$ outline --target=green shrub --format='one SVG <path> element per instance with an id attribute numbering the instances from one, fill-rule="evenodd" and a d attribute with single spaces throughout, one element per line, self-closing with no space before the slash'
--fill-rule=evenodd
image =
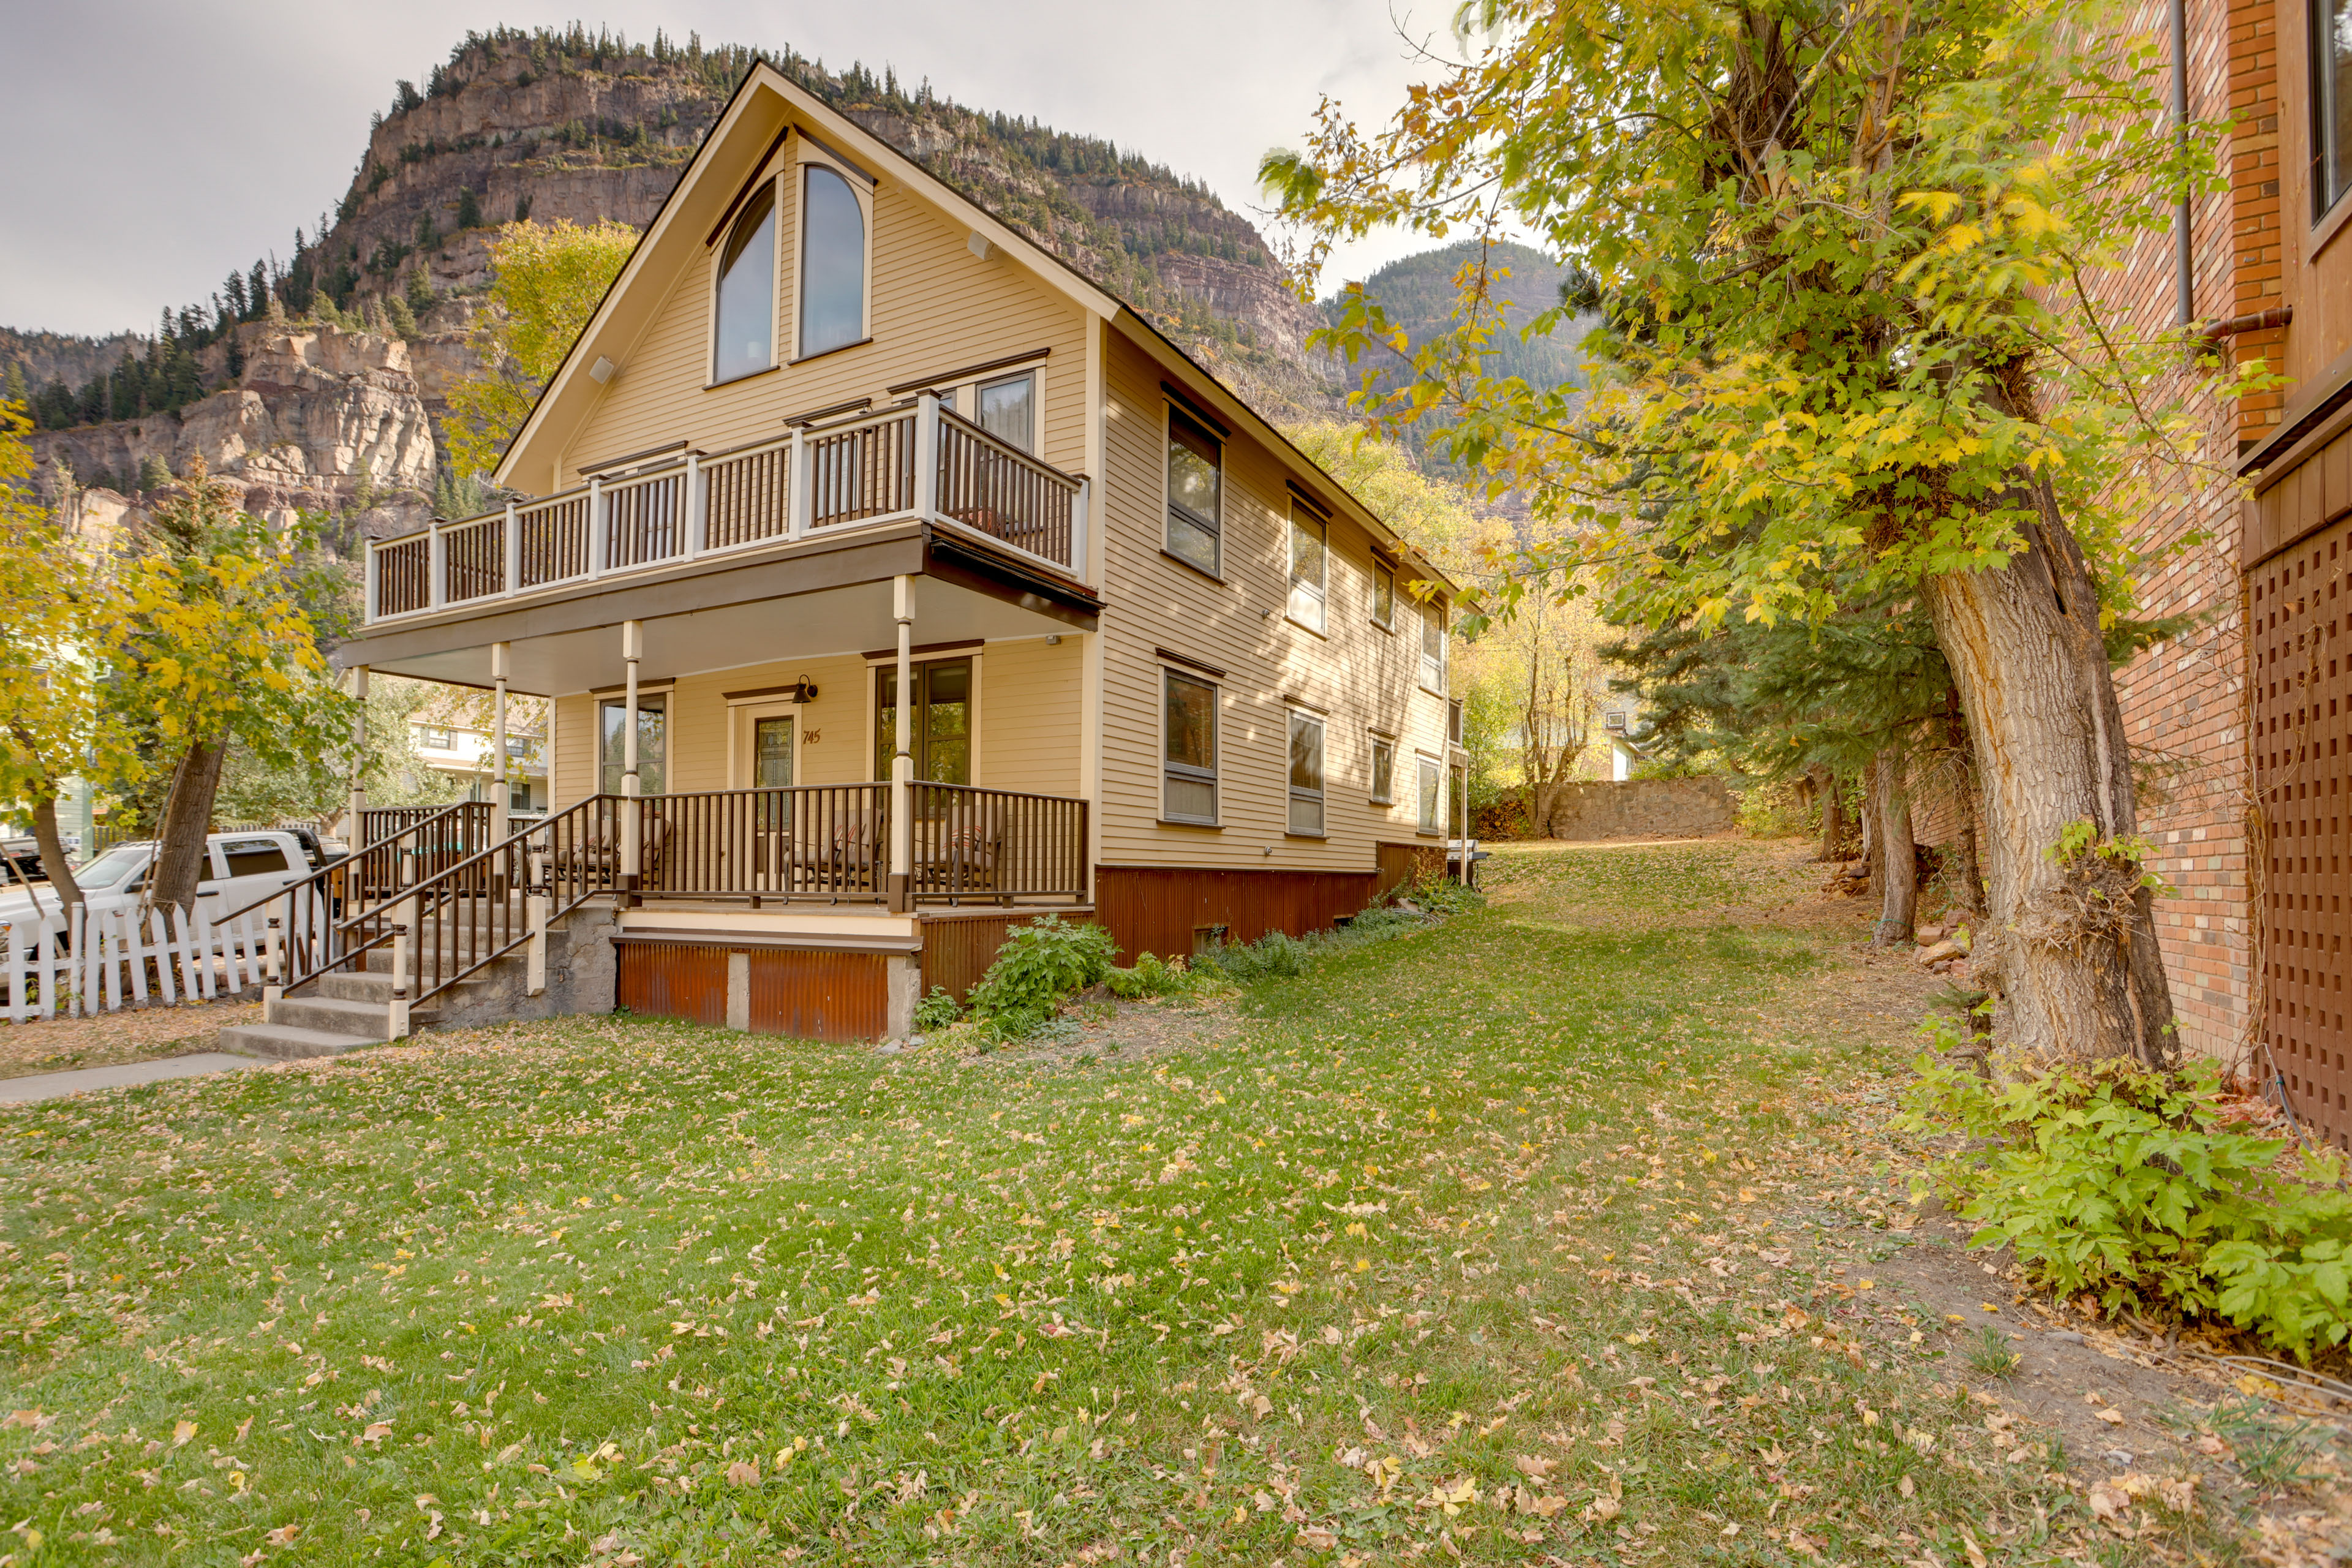
<path id="1" fill-rule="evenodd" d="M 2220 1317 L 2306 1359 L 2314 1347 L 2344 1344 L 2352 1326 L 2352 1198 L 2339 1188 L 2344 1166 L 2334 1155 L 2306 1151 L 2294 1179 L 2273 1171 L 2285 1143 L 2233 1131 L 2223 1121 L 2218 1068 L 2201 1060 L 2172 1074 L 2151 1072 L 2126 1059 L 2035 1068 L 2003 1059 L 2001 1078 L 1988 1079 L 1956 1062 L 1926 1058 L 1906 1101 L 1906 1123 L 1915 1131 L 1967 1133 L 1972 1146 L 1932 1166 L 1930 1176 L 1954 1211 L 1978 1223 L 1971 1247 L 2011 1245 L 2034 1282 L 2067 1295 L 2090 1292 L 2111 1312 L 2139 1306 L 2185 1317 Z"/>
<path id="2" fill-rule="evenodd" d="M 1486 901 L 1483 892 L 1451 878 L 1427 877 L 1416 880 L 1405 896 L 1423 910 L 1442 915 L 1453 915 L 1484 908 Z"/>
<path id="3" fill-rule="evenodd" d="M 1107 928 L 1092 924 L 1073 924 L 1049 914 L 1012 931 L 987 973 L 967 996 L 969 1011 L 990 1026 L 992 1032 L 1004 1038 L 1024 1038 L 1044 1026 L 1063 997 L 1105 980 L 1118 951 Z"/>
<path id="4" fill-rule="evenodd" d="M 1186 994 L 1195 988 L 1198 978 L 1181 960 L 1166 961 L 1148 952 L 1141 955 L 1133 969 L 1110 968 L 1105 979 L 1113 994 L 1125 999 Z"/>
<path id="5" fill-rule="evenodd" d="M 1208 960 L 1234 982 L 1244 983 L 1270 978 L 1290 978 L 1305 974 L 1312 955 L 1307 944 L 1279 931 L 1266 932 L 1254 944 L 1229 944 L 1208 954 Z"/>
<path id="6" fill-rule="evenodd" d="M 961 1015 L 963 1009 L 942 986 L 935 985 L 918 1005 L 913 1016 L 913 1026 L 918 1031 L 925 1032 L 944 1028 L 955 1023 Z"/>

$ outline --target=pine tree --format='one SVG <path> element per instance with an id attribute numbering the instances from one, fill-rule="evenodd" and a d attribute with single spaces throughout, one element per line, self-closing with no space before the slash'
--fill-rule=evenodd
<path id="1" fill-rule="evenodd" d="M 409 274 L 405 286 L 404 294 L 406 305 L 411 311 L 420 314 L 432 309 L 437 302 L 439 297 L 431 281 L 426 268 L 421 264 Z"/>
<path id="2" fill-rule="evenodd" d="M 8 368 L 4 393 L 0 391 L 0 397 L 12 405 L 27 406 L 32 399 L 21 363 L 12 363 Z"/>
<path id="3" fill-rule="evenodd" d="M 272 297 L 269 286 L 268 268 L 262 260 L 257 259 L 252 266 L 247 285 L 248 313 L 245 319 L 252 320 L 268 314 L 268 308 Z"/>
<path id="4" fill-rule="evenodd" d="M 140 492 L 144 493 L 163 489 L 174 482 L 174 477 L 168 466 L 160 458 L 149 453 L 140 460 L 136 483 Z"/>
<path id="5" fill-rule="evenodd" d="M 456 227 L 459 232 L 481 226 L 482 219 L 478 200 L 473 189 L 468 185 L 461 190 L 456 215 Z"/>
<path id="6" fill-rule="evenodd" d="M 393 295 L 385 300 L 383 310 L 383 324 L 390 332 L 404 339 L 415 337 L 418 330 L 415 315 L 410 305 L 408 295 Z M 422 274 L 412 274 L 412 282 Z"/>

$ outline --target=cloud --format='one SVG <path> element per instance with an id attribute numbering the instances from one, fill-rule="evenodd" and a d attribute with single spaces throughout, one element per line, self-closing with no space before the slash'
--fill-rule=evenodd
<path id="1" fill-rule="evenodd" d="M 911 0 L 854 6 L 651 4 L 607 10 L 409 0 L 394 6 L 332 0 L 85 0 L 69 5 L 0 0 L 15 71 L 0 107 L 0 133 L 16 155 L 0 164 L 0 324 L 88 333 L 151 329 L 159 309 L 199 300 L 264 252 L 288 255 L 297 226 L 310 233 L 347 188 L 373 113 L 389 106 L 396 78 L 423 81 L 468 28 L 587 23 L 648 38 L 656 29 L 777 50 L 787 44 L 836 68 L 861 58 L 979 108 L 1036 118 L 1059 129 L 1107 137 L 1209 184 L 1229 205 L 1255 218 L 1255 165 L 1267 147 L 1301 139 L 1320 94 L 1341 98 L 1362 123 L 1377 123 L 1430 67 L 1412 59 L 1382 0 L 1199 0 L 1180 8 L 1047 0 Z M 1426 245 L 1412 236 L 1389 236 L 1342 252 L 1331 278 L 1351 277 Z M 1423 3 L 1428 15 L 1401 12 L 1408 27 L 1444 45 L 1445 7 Z"/>

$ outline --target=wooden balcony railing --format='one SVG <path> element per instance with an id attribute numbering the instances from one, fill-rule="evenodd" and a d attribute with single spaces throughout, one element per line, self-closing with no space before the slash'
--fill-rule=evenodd
<path id="1" fill-rule="evenodd" d="M 814 532 L 919 520 L 946 523 L 986 537 L 1066 573 L 1084 574 L 1088 487 L 939 405 L 927 394 L 908 405 L 814 427 L 714 455 L 693 452 L 478 518 L 435 521 L 425 531 L 368 544 L 365 605 L 371 622 L 610 578 L 716 554 L 800 540 Z"/>

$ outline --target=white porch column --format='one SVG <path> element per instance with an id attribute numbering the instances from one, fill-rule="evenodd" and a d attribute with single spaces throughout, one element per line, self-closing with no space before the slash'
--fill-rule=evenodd
<path id="1" fill-rule="evenodd" d="M 639 735 L 639 667 L 642 651 L 641 622 L 632 619 L 622 624 L 625 676 L 620 847 L 620 882 L 624 892 L 633 896 L 641 874 L 642 825 L 637 802 L 641 795 Z"/>
<path id="2" fill-rule="evenodd" d="M 918 514 L 927 520 L 939 511 L 938 480 L 940 441 L 940 402 L 935 391 L 926 390 L 919 394 L 917 401 L 918 414 L 916 431 L 914 506 Z"/>
<path id="3" fill-rule="evenodd" d="M 502 539 L 502 561 L 500 579 L 501 595 L 512 595 L 520 590 L 520 521 L 515 504 L 510 499 L 505 503 Z"/>
<path id="4" fill-rule="evenodd" d="M 602 476 L 591 478 L 589 486 L 587 572 L 591 578 L 601 576 L 605 568 L 606 504 Z"/>
<path id="5" fill-rule="evenodd" d="M 493 740 L 494 758 L 494 797 L 491 816 L 491 843 L 501 843 L 509 834 L 509 772 L 508 743 L 508 703 L 509 668 L 509 645 L 505 641 L 493 642 L 490 649 L 494 689 Z"/>
<path id="6" fill-rule="evenodd" d="M 698 557 L 708 546 L 708 500 L 706 478 L 700 468 L 701 452 L 698 449 L 688 449 L 683 483 L 687 519 L 684 554 L 689 559 Z"/>
<path id="7" fill-rule="evenodd" d="M 791 436 L 786 500 L 787 516 L 786 530 L 789 538 L 798 540 L 807 536 L 814 514 L 812 471 L 804 426 L 794 426 Z"/>
<path id="8" fill-rule="evenodd" d="M 914 767 L 912 753 L 911 647 L 914 608 L 914 578 L 901 574 L 893 579 L 894 613 L 897 626 L 896 703 L 889 807 L 891 835 L 887 907 L 901 913 L 911 908 L 913 831 L 911 795 Z"/>
<path id="9" fill-rule="evenodd" d="M 364 665 L 352 667 L 352 692 L 356 701 L 352 721 L 352 752 L 350 763 L 350 788 L 345 833 L 352 853 L 363 847 L 363 817 L 366 807 L 364 775 L 366 736 L 365 703 L 369 689 L 370 668 Z"/>

